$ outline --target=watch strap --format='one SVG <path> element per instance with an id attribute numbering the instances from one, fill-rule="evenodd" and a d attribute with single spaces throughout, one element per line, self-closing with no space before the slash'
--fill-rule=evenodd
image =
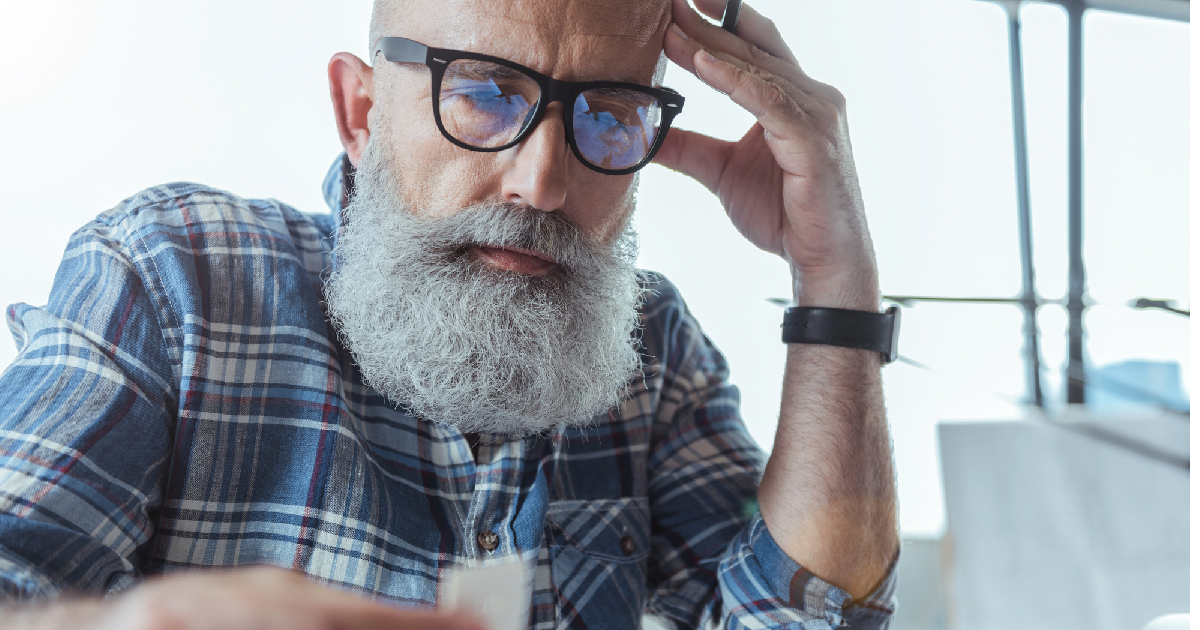
<path id="1" fill-rule="evenodd" d="M 825 345 L 871 350 L 881 354 L 885 363 L 892 363 L 898 356 L 898 344 L 900 317 L 899 307 L 893 306 L 883 313 L 820 307 L 793 307 L 786 310 L 782 327 L 782 341 L 786 343 L 799 343 Z"/>

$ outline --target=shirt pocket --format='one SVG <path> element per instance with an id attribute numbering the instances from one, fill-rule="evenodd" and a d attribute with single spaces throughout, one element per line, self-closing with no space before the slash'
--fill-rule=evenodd
<path id="1" fill-rule="evenodd" d="M 558 628 L 619 628 L 625 630 L 639 627 L 647 591 L 646 573 L 650 533 L 649 502 L 644 496 L 617 499 L 551 502 L 547 507 L 547 537 L 551 562 L 551 576 L 557 596 Z"/>

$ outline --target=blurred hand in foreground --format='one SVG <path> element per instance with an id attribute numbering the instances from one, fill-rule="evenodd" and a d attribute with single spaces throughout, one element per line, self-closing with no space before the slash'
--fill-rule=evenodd
<path id="1" fill-rule="evenodd" d="M 349 593 L 322 586 L 295 572 L 277 568 L 262 567 L 178 574 L 153 579 L 113 599 L 64 601 L 42 608 L 0 612 L 9 630 L 403 630 L 488 630 L 480 622 L 468 617 L 433 612 L 395 609 Z"/>

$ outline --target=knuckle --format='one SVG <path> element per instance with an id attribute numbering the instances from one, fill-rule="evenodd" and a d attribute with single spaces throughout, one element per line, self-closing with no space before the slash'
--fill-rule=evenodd
<path id="1" fill-rule="evenodd" d="M 774 59 L 774 56 L 755 45 L 747 43 L 747 55 L 753 63 L 765 63 Z"/>
<path id="2" fill-rule="evenodd" d="M 748 69 L 748 74 L 752 76 L 756 80 L 764 83 L 768 83 L 774 85 L 776 77 L 775 76 L 759 67 L 751 65 Z"/>
<path id="3" fill-rule="evenodd" d="M 777 25 L 773 19 L 763 16 L 763 22 L 764 26 L 768 33 L 774 36 L 780 36 L 781 33 Z"/>
<path id="4" fill-rule="evenodd" d="M 839 111 L 844 109 L 847 103 L 846 97 L 841 91 L 831 86 L 828 91 L 829 95 L 828 97 L 830 101 Z"/>
<path id="5" fill-rule="evenodd" d="M 768 106 L 775 108 L 786 108 L 791 109 L 793 103 L 791 98 L 783 87 L 773 82 L 767 82 L 768 88 L 765 95 Z"/>
<path id="6" fill-rule="evenodd" d="M 743 70 L 738 73 L 738 88 L 749 92 L 756 89 L 760 79 L 752 68 Z"/>

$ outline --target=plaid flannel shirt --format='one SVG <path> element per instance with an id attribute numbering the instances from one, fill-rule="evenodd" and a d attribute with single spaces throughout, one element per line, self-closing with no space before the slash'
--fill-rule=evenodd
<path id="1" fill-rule="evenodd" d="M 333 213 L 305 214 L 274 200 L 247 200 L 199 184 L 177 183 L 142 191 L 83 227 L 70 239 L 46 306 L 12 305 L 6 317 L 20 353 L 0 378 L 0 592 L 10 601 L 52 598 L 64 593 L 113 594 L 147 576 L 204 567 L 267 564 L 299 570 L 324 583 L 406 607 L 435 607 L 444 570 L 514 553 L 525 559 L 534 575 L 530 628 L 635 628 L 642 624 L 675 627 L 783 628 L 886 627 L 891 616 L 895 566 L 873 595 L 860 602 L 797 565 L 773 541 L 753 503 L 764 457 L 744 428 L 724 358 L 705 336 L 671 283 L 651 272 L 642 276 L 650 291 L 641 308 L 643 371 L 626 403 L 584 428 L 570 428 L 550 437 L 506 440 L 485 436 L 476 459 L 461 432 L 409 416 L 366 385 L 322 312 L 322 287 L 350 171 L 344 156 L 332 168 L 324 186 Z M 482 532 L 495 533 L 496 551 L 481 549 Z"/>

